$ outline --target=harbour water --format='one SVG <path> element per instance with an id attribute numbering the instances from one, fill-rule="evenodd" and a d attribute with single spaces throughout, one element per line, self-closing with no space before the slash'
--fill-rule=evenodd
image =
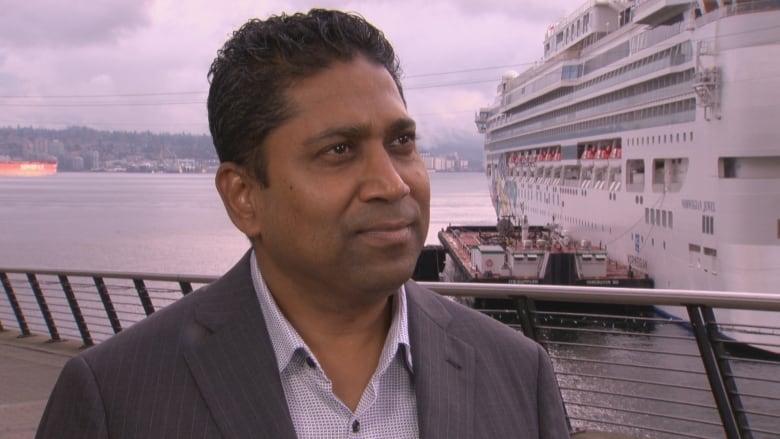
<path id="1" fill-rule="evenodd" d="M 54 176 L 37 178 L 0 177 L 0 266 L 17 268 L 97 270 L 218 275 L 228 269 L 248 249 L 248 241 L 229 221 L 214 186 L 212 174 L 63 173 Z M 437 232 L 449 224 L 466 224 L 489 225 L 495 223 L 495 214 L 490 202 L 486 179 L 481 172 L 467 173 L 430 173 L 432 195 L 431 206 L 431 223 L 426 244 L 438 244 Z"/>

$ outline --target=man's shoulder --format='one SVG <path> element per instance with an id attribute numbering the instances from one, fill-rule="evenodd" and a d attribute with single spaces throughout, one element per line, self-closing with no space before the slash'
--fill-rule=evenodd
<path id="1" fill-rule="evenodd" d="M 114 356 L 135 352 L 149 353 L 176 350 L 182 343 L 191 338 L 188 334 L 201 334 L 206 330 L 200 322 L 203 313 L 207 318 L 214 314 L 223 320 L 230 320 L 229 316 L 218 315 L 223 309 L 227 315 L 231 310 L 246 308 L 247 299 L 251 301 L 253 288 L 249 274 L 248 263 L 244 258 L 230 271 L 212 283 L 203 286 L 157 311 L 86 351 L 82 354 L 87 362 L 98 361 L 111 361 Z"/>
<path id="2" fill-rule="evenodd" d="M 156 311 L 147 317 L 125 328 L 120 332 L 87 350 L 82 354 L 88 362 L 101 357 L 111 357 L 120 352 L 136 350 L 148 351 L 152 347 L 176 343 L 179 333 L 186 323 L 191 320 L 202 302 L 209 300 L 209 296 L 214 293 L 211 283 L 202 287 L 191 293 Z"/>
<path id="3" fill-rule="evenodd" d="M 407 292 L 417 295 L 411 300 L 421 308 L 426 315 L 444 325 L 443 329 L 451 335 L 473 344 L 479 344 L 489 339 L 493 343 L 507 343 L 520 345 L 527 349 L 536 350 L 536 343 L 521 334 L 522 333 L 506 324 L 492 318 L 449 297 L 443 296 L 411 281 L 407 286 Z"/>

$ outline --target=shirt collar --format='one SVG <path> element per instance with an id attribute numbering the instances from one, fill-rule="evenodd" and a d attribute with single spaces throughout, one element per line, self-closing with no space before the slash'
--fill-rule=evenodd
<path id="1" fill-rule="evenodd" d="M 303 350 L 307 356 L 313 356 L 310 350 L 298 333 L 284 316 L 270 293 L 259 269 L 254 250 L 250 258 L 252 281 L 276 356 L 278 368 L 281 373 L 289 365 L 296 351 Z M 408 328 L 408 314 L 405 288 L 403 284 L 394 296 L 391 324 L 379 362 L 378 371 L 383 371 L 400 349 L 409 370 L 413 371 Z"/>

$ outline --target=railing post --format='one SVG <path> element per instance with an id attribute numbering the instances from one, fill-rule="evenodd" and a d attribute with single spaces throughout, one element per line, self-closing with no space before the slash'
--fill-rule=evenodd
<path id="1" fill-rule="evenodd" d="M 703 315 L 702 306 L 692 305 L 686 305 L 692 327 L 710 386 L 727 439 L 748 439 L 742 436 L 735 414 L 735 410 L 729 397 L 723 373 L 720 367 L 710 333 Z"/>
<path id="2" fill-rule="evenodd" d="M 701 310 L 708 329 L 708 334 L 720 369 L 721 375 L 726 387 L 734 416 L 737 421 L 737 426 L 741 434 L 741 438 L 750 439 L 753 437 L 749 425 L 749 421 L 743 410 L 743 405 L 739 390 L 730 365 L 723 342 L 721 340 L 721 334 L 718 328 L 716 319 L 712 308 L 704 305 Z"/>
<path id="3" fill-rule="evenodd" d="M 52 340 L 59 341 L 60 337 L 57 328 L 47 304 L 42 290 L 35 274 L 33 273 L 27 273 L 28 281 L 32 289 L 49 332 Z"/>
<path id="4" fill-rule="evenodd" d="M 541 343 L 536 327 L 535 320 L 533 316 L 536 311 L 534 300 L 526 298 L 526 296 L 516 297 L 515 302 L 516 310 L 520 319 L 520 322 L 524 335 L 532 339 L 538 343 L 547 351 L 547 346 Z M 564 403 L 564 411 L 568 427 L 570 431 L 573 430 L 567 408 Z M 563 402 L 564 400 L 563 395 L 559 388 L 559 394 Z"/>
<path id="5" fill-rule="evenodd" d="M 146 314 L 148 316 L 155 312 L 155 310 L 148 292 L 144 283 L 143 279 L 137 278 L 133 280 L 134 284 L 143 307 Z"/>
<path id="6" fill-rule="evenodd" d="M 180 281 L 179 284 L 183 295 L 187 295 L 193 291 L 192 285 L 190 282 Z"/>
<path id="7" fill-rule="evenodd" d="M 2 283 L 7 296 L 21 332 L 21 335 L 25 337 L 31 335 L 31 333 L 21 308 L 19 304 L 7 273 L 3 272 L 0 275 L 0 280 Z"/>
<path id="8" fill-rule="evenodd" d="M 76 297 L 68 278 L 66 275 L 58 275 L 59 280 L 80 333 L 80 334 L 85 346 L 91 346 L 94 344 L 90 333 Z"/>
<path id="9" fill-rule="evenodd" d="M 515 302 L 516 310 L 518 314 L 523 332 L 525 336 L 539 342 L 532 316 L 535 311 L 535 306 L 534 301 L 524 296 L 515 298 Z"/>
<path id="10" fill-rule="evenodd" d="M 108 290 L 102 277 L 95 276 L 93 279 L 95 285 L 102 302 L 105 310 L 113 331 L 115 334 L 122 331 L 122 326 L 114 307 Z"/>

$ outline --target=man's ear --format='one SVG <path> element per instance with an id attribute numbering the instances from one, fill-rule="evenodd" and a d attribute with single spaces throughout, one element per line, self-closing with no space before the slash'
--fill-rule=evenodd
<path id="1" fill-rule="evenodd" d="M 257 191 L 262 190 L 260 182 L 243 167 L 231 162 L 225 162 L 220 165 L 215 176 L 215 184 L 229 217 L 235 226 L 251 239 L 259 238 L 261 231 L 258 215 L 260 201 L 257 197 Z"/>

